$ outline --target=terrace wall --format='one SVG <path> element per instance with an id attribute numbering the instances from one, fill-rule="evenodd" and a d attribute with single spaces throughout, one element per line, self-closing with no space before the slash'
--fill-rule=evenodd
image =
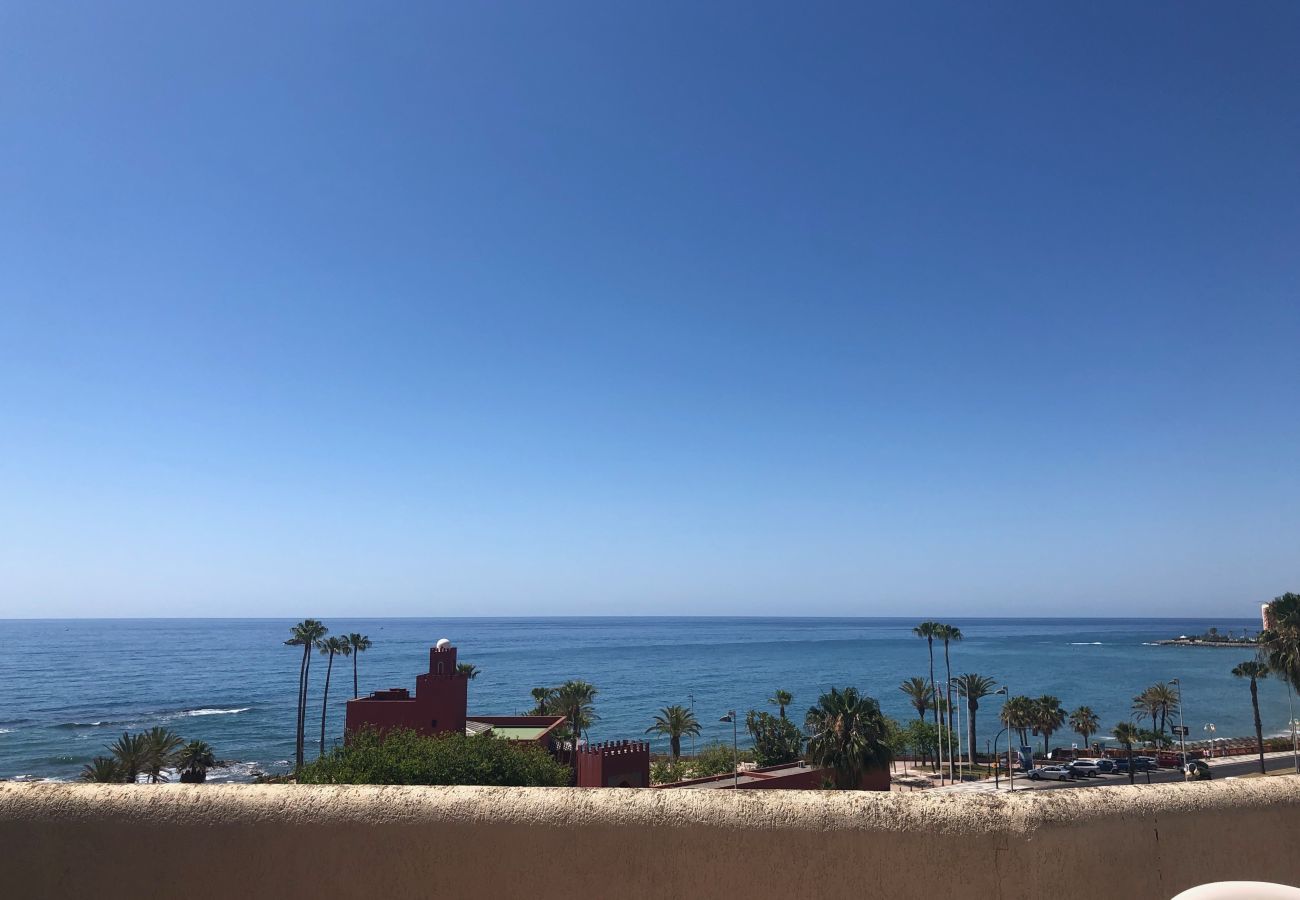
<path id="1" fill-rule="evenodd" d="M 1300 780 L 1293 776 L 1204 783 L 1023 792 L 1014 796 L 803 791 L 698 791 L 205 785 L 128 786 L 0 783 L 0 893 L 7 897 L 185 898 L 276 897 L 286 900 L 360 896 L 403 898 L 519 897 L 570 900 L 574 897 L 856 898 L 1127 898 L 1163 900 L 1192 885 L 1231 878 L 1300 883 Z"/>

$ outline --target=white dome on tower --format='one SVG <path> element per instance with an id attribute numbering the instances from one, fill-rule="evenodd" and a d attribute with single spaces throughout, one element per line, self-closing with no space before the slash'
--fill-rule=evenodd
<path id="1" fill-rule="evenodd" d="M 435 647 L 440 650 L 447 648 L 451 646 L 451 641 L 446 638 L 441 638 L 436 642 Z"/>

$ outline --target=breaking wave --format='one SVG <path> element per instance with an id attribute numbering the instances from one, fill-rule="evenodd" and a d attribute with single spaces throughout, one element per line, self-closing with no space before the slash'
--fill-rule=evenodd
<path id="1" fill-rule="evenodd" d="M 204 708 L 184 711 L 181 715 L 188 716 L 229 715 L 242 713 L 251 710 L 253 707 L 242 707 L 225 709 L 217 708 Z"/>

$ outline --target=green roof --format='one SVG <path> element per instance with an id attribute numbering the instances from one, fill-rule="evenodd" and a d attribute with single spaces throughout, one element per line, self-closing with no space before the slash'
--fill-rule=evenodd
<path id="1" fill-rule="evenodd" d="M 542 727 L 530 726 L 526 727 L 504 726 L 493 726 L 491 733 L 495 736 L 508 740 L 525 741 L 535 741 L 543 735 L 546 729 Z"/>

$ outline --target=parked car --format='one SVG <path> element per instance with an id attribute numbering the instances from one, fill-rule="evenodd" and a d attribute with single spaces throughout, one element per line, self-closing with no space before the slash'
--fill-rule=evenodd
<path id="1" fill-rule="evenodd" d="M 1208 780 L 1212 779 L 1212 771 L 1208 764 L 1201 760 L 1194 760 L 1189 762 L 1186 767 L 1186 773 L 1191 780 Z"/>
<path id="2" fill-rule="evenodd" d="M 1148 758 L 1144 757 L 1133 757 L 1133 772 L 1139 772 L 1157 769 L 1157 767 L 1154 762 Z M 1127 758 L 1121 758 L 1115 761 L 1114 770 L 1117 773 L 1126 774 L 1129 770 L 1129 762 Z"/>
<path id="3" fill-rule="evenodd" d="M 1074 779 L 1076 776 L 1068 766 L 1050 765 L 1048 766 L 1041 766 L 1031 770 L 1027 776 L 1032 780 L 1054 780 L 1065 781 Z"/>
<path id="4" fill-rule="evenodd" d="M 1079 759 L 1069 764 L 1068 768 L 1077 776 L 1082 777 L 1100 777 L 1101 772 L 1099 766 L 1098 761 L 1091 759 Z"/>
<path id="5" fill-rule="evenodd" d="M 1110 759 L 1099 759 L 1097 762 L 1098 769 L 1100 774 L 1113 774 L 1115 771 L 1115 761 Z"/>

